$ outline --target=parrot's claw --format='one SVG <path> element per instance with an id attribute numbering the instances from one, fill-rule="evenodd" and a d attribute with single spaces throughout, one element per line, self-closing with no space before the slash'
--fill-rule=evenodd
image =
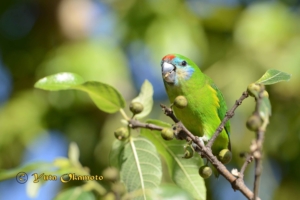
<path id="1" fill-rule="evenodd" d="M 196 136 L 199 141 L 201 141 L 201 142 L 203 145 L 204 146 L 206 145 L 204 144 L 210 140 L 205 136 L 201 137 Z"/>
<path id="2" fill-rule="evenodd" d="M 203 144 L 201 145 L 205 146 L 204 142 L 203 137 L 201 137 L 195 136 L 197 141 L 198 140 Z M 195 143 L 194 145 L 196 145 Z"/>
<path id="3" fill-rule="evenodd" d="M 203 158 L 203 156 L 200 150 L 200 149 L 196 143 L 192 143 L 192 146 L 199 155 Z M 202 137 L 195 136 L 196 138 L 196 140 L 200 141 L 204 147 L 204 142 Z"/>
<path id="4" fill-rule="evenodd" d="M 202 138 L 205 143 L 209 141 L 209 139 L 205 134 Z"/>

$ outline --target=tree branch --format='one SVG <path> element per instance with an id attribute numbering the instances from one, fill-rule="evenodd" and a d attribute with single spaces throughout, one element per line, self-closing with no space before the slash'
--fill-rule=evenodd
<path id="1" fill-rule="evenodd" d="M 244 173 L 247 166 L 253 161 L 254 157 L 251 155 L 247 155 L 246 159 L 241 169 L 239 174 L 239 178 L 243 179 L 244 177 Z"/>
<path id="2" fill-rule="evenodd" d="M 129 127 L 134 128 L 132 129 L 139 128 L 146 128 L 152 130 L 156 130 L 160 131 L 164 128 L 153 124 L 146 123 L 142 123 L 137 120 L 133 119 L 129 119 L 131 120 L 128 120 L 129 124 Z"/>
<path id="3" fill-rule="evenodd" d="M 178 120 L 176 116 L 174 114 L 173 110 L 170 108 L 169 108 L 162 104 L 160 104 L 161 107 L 164 112 L 165 115 L 169 117 L 176 123 L 177 123 L 181 120 Z"/>
<path id="4" fill-rule="evenodd" d="M 243 180 L 237 178 L 230 173 L 227 169 L 212 153 L 211 149 L 204 145 L 199 138 L 195 136 L 190 132 L 188 131 L 184 125 L 180 122 L 179 121 L 179 125 L 183 128 L 182 129 L 193 142 L 198 146 L 200 150 L 202 155 L 209 160 L 214 167 L 218 170 L 220 174 L 226 178 L 231 184 L 234 190 L 238 190 L 242 192 L 248 199 L 252 199 L 253 195 L 252 191 L 245 185 Z"/>
<path id="5" fill-rule="evenodd" d="M 234 190 L 238 190 L 242 192 L 248 199 L 252 199 L 253 195 L 252 191 L 245 185 L 243 180 L 237 178 L 230 173 L 227 169 L 212 153 L 211 149 L 206 147 L 201 141 L 198 137 L 194 136 L 191 132 L 189 132 L 183 124 L 182 124 L 180 120 L 177 124 L 177 127 L 187 135 L 187 137 L 191 139 L 197 146 L 200 150 L 202 155 L 204 155 L 217 169 L 220 173 L 222 175 L 230 182 Z M 129 126 L 132 128 L 146 128 L 152 130 L 161 130 L 164 128 L 153 124 L 143 123 L 142 123 L 134 119 L 130 119 L 132 120 L 129 120 Z M 161 106 L 169 110 L 170 112 L 171 108 L 167 108 L 163 105 Z M 171 116 L 175 116 L 169 112 L 168 112 Z"/>

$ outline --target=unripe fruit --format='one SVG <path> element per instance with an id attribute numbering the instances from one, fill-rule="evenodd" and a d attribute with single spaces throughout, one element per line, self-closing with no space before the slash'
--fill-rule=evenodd
<path id="1" fill-rule="evenodd" d="M 183 96 L 177 96 L 174 101 L 174 105 L 178 108 L 182 108 L 181 109 L 186 107 L 188 103 L 186 98 Z"/>
<path id="2" fill-rule="evenodd" d="M 259 151 L 255 151 L 253 154 L 254 158 L 259 159 L 261 158 L 261 153 Z"/>
<path id="3" fill-rule="evenodd" d="M 248 85 L 247 90 L 248 94 L 253 97 L 257 97 L 258 95 L 259 90 L 260 92 L 260 85 L 259 85 L 255 83 L 252 83 Z"/>
<path id="4" fill-rule="evenodd" d="M 123 183 L 119 182 L 115 183 L 114 183 L 111 188 L 113 192 L 121 195 L 125 193 L 126 191 L 125 185 Z"/>
<path id="5" fill-rule="evenodd" d="M 269 95 L 267 91 L 265 89 L 262 94 L 262 97 L 269 97 Z"/>
<path id="6" fill-rule="evenodd" d="M 247 128 L 252 131 L 257 131 L 262 124 L 262 122 L 261 118 L 257 115 L 253 115 L 249 117 L 246 123 Z"/>
<path id="7" fill-rule="evenodd" d="M 102 200 L 115 200 L 115 194 L 112 192 L 107 193 L 104 197 L 103 195 Z"/>
<path id="8" fill-rule="evenodd" d="M 185 152 L 183 158 L 187 158 L 186 159 L 193 157 L 195 151 L 193 147 L 189 145 L 185 146 Z"/>
<path id="9" fill-rule="evenodd" d="M 115 181 L 119 180 L 119 172 L 116 168 L 112 167 L 108 167 L 110 168 L 106 168 L 103 172 L 104 173 L 102 173 L 105 180 L 110 181 Z"/>
<path id="10" fill-rule="evenodd" d="M 168 140 L 172 140 L 174 137 L 174 133 L 172 129 L 168 128 L 163 128 L 161 132 L 161 135 L 163 139 Z"/>
<path id="11" fill-rule="evenodd" d="M 209 178 L 212 174 L 212 171 L 210 167 L 205 165 L 206 166 L 201 166 L 199 170 L 199 173 L 201 177 L 205 179 Z"/>
<path id="12" fill-rule="evenodd" d="M 114 134 L 116 138 L 117 139 L 123 141 L 124 141 L 129 137 L 129 133 L 127 128 L 123 127 L 122 127 L 118 129 L 114 132 Z"/>
<path id="13" fill-rule="evenodd" d="M 130 110 L 133 114 L 138 114 L 142 112 L 144 108 L 142 104 L 138 102 L 131 102 L 129 106 Z"/>
<path id="14" fill-rule="evenodd" d="M 232 154 L 230 150 L 226 149 L 224 149 L 220 151 L 218 155 L 218 159 L 224 164 L 226 164 L 230 162 L 232 158 Z"/>

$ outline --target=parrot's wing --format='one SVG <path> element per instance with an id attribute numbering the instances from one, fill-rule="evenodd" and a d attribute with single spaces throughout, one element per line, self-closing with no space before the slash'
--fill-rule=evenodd
<path id="1" fill-rule="evenodd" d="M 212 80 L 210 84 L 213 89 L 217 92 L 217 96 L 219 100 L 219 106 L 217 110 L 218 114 L 219 117 L 221 121 L 223 120 L 225 116 L 227 111 L 227 107 L 223 96 L 221 92 L 213 82 L 212 83 Z M 228 145 L 228 149 L 231 151 L 230 133 L 230 123 L 228 120 L 224 128 L 228 136 L 229 141 Z"/>

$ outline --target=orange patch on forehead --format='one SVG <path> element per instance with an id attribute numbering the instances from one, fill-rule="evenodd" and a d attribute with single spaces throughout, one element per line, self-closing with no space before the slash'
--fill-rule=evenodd
<path id="1" fill-rule="evenodd" d="M 171 54 L 167 54 L 169 55 L 164 56 L 162 60 L 171 60 L 175 58 L 175 55 Z"/>

